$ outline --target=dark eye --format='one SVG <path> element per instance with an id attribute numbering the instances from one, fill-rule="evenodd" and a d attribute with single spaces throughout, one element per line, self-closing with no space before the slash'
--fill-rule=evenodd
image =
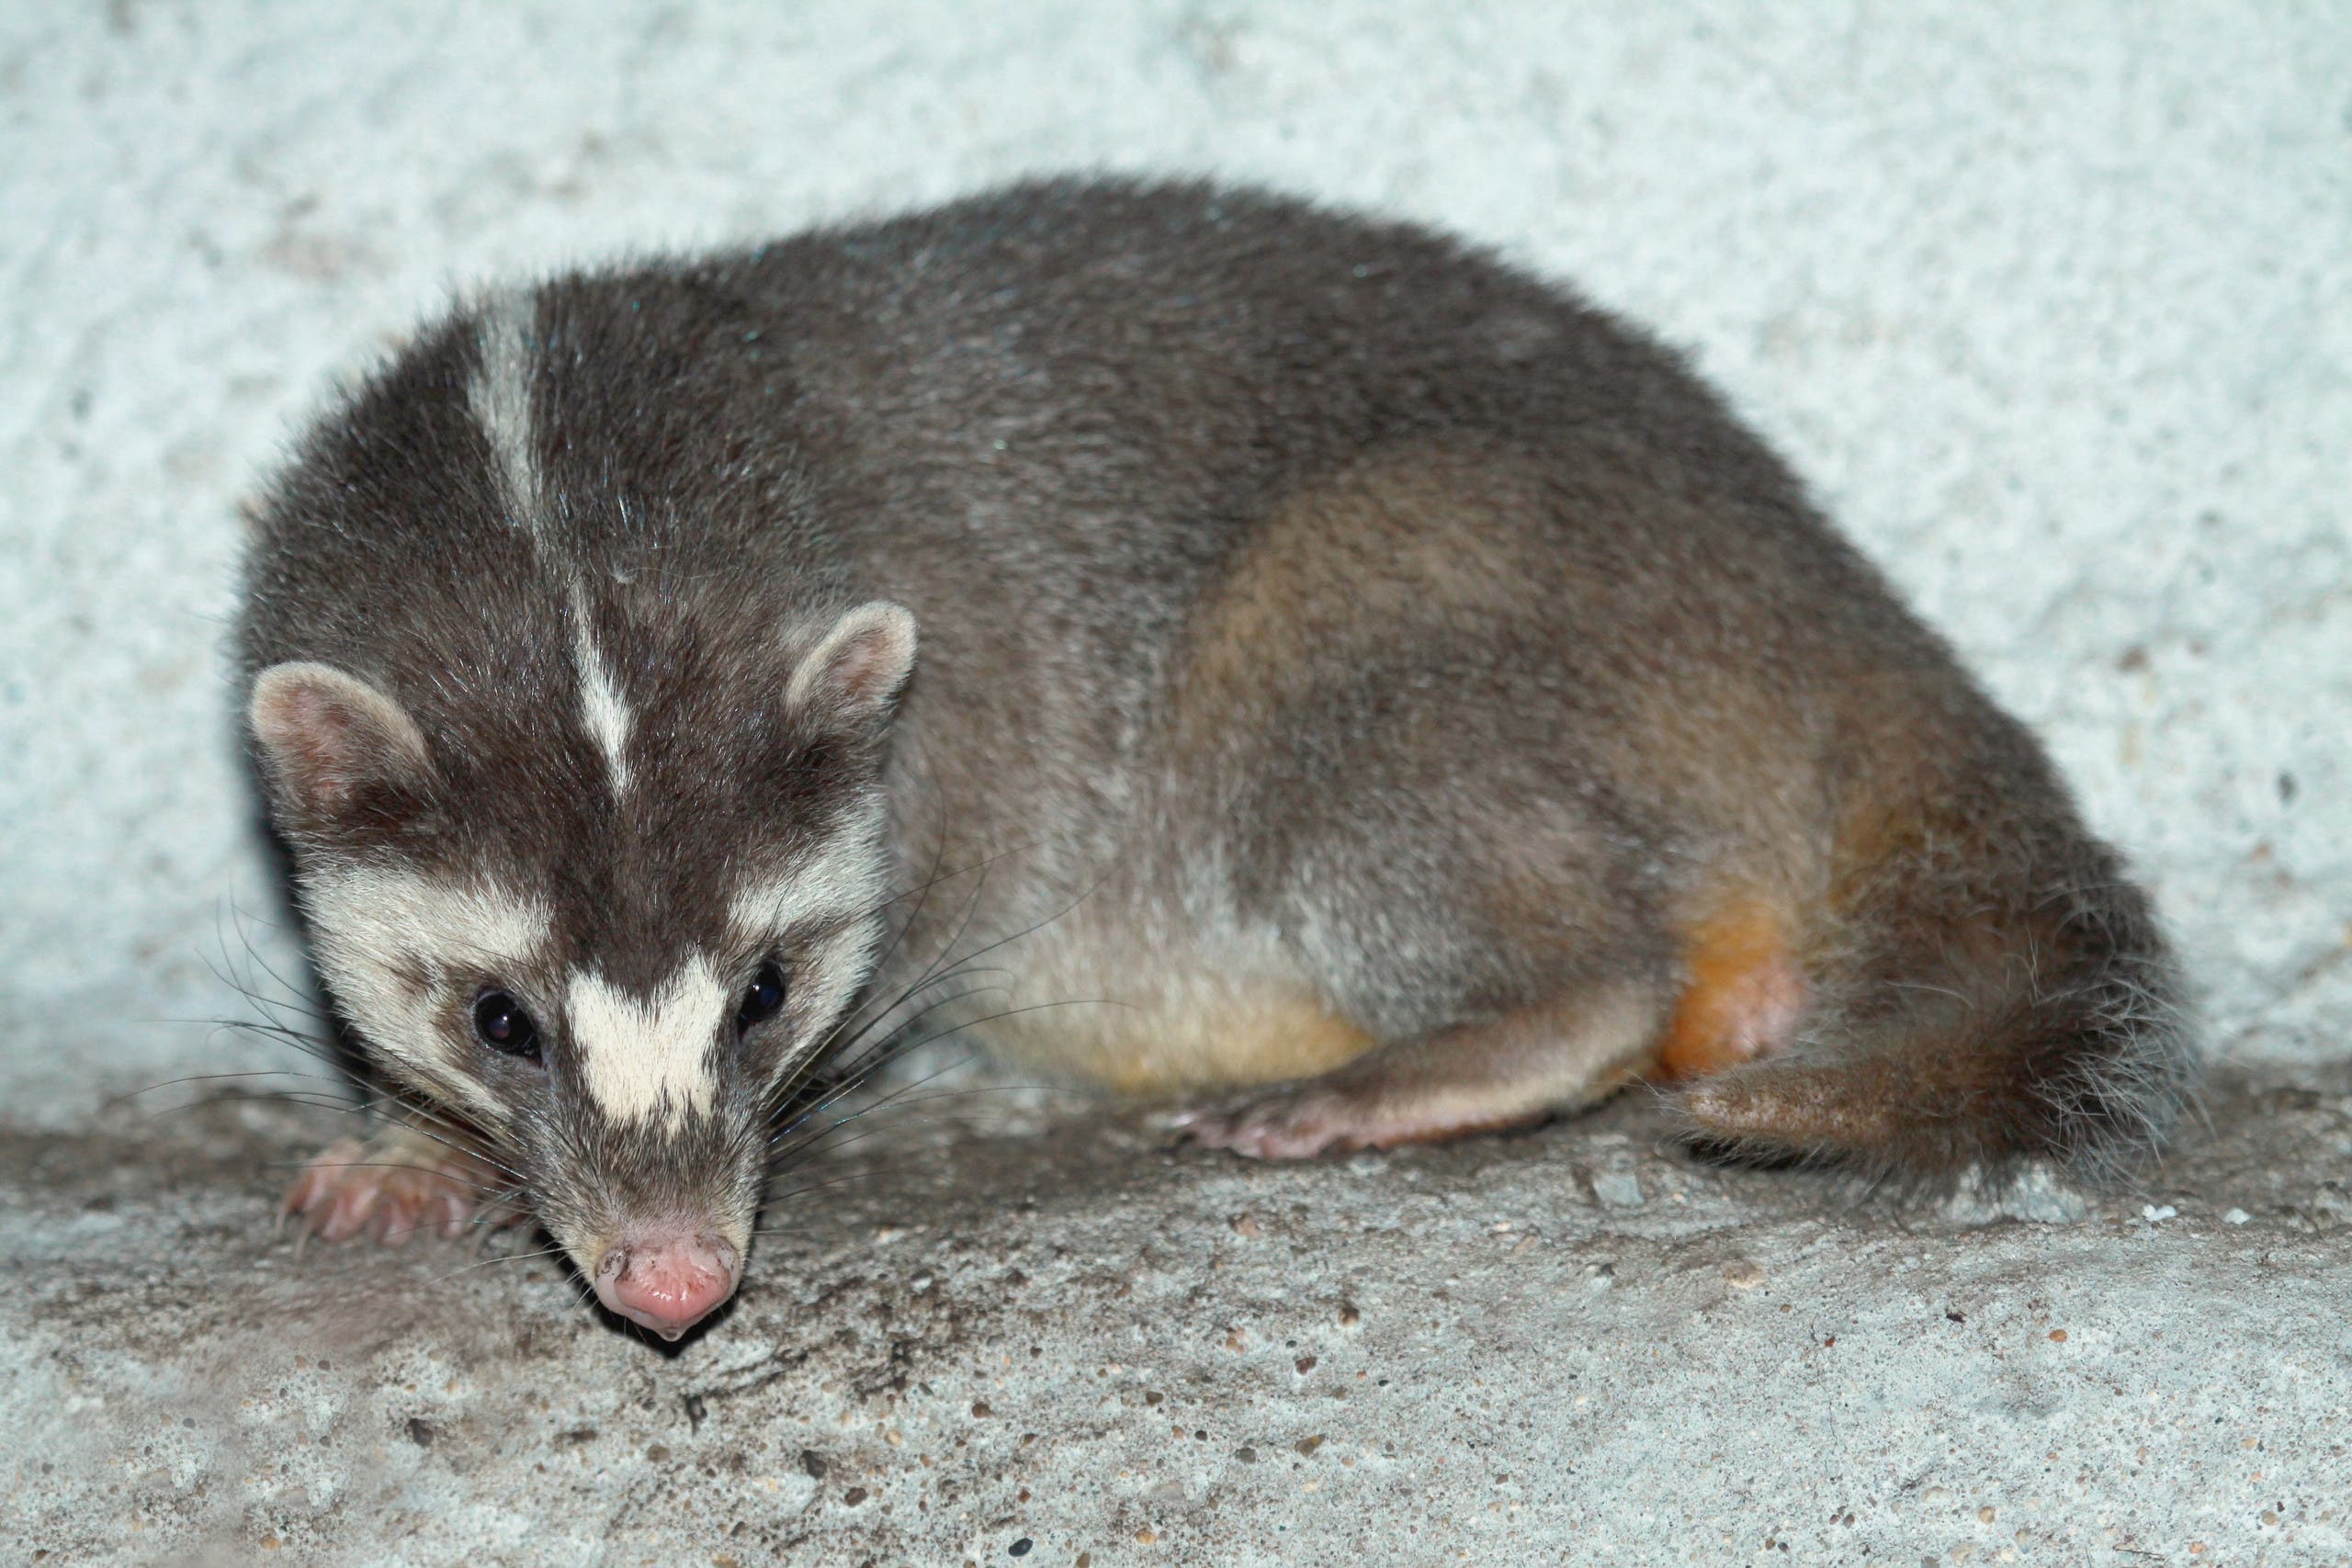
<path id="1" fill-rule="evenodd" d="M 775 1016 L 782 1009 L 786 994 L 786 979 L 781 964 L 773 959 L 762 964 L 741 1001 L 737 1021 L 740 1034 Z"/>
<path id="2" fill-rule="evenodd" d="M 499 1052 L 536 1061 L 541 1056 L 537 1023 L 515 998 L 505 992 L 494 989 L 484 992 L 478 999 L 473 1009 L 473 1024 L 478 1037 L 484 1044 Z"/>

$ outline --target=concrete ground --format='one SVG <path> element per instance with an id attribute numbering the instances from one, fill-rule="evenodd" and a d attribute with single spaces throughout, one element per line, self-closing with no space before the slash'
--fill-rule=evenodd
<path id="1" fill-rule="evenodd" d="M 36 1562 L 375 1564 L 1139 1563 L 2059 1562 L 2301 1565 L 2352 1562 L 2352 1069 L 2224 1077 L 2203 1130 L 2138 1193 L 2086 1200 L 2046 1186 L 1996 1207 L 1888 1208 L 1801 1176 L 1704 1168 L 1660 1150 L 1657 1112 L 1637 1095 L 1528 1135 L 1276 1168 L 1168 1145 L 1146 1118 L 1074 1107 L 978 1111 L 989 1095 L 930 1100 L 843 1158 L 804 1168 L 806 1191 L 775 1206 L 738 1303 L 674 1349 L 614 1326 L 521 1238 L 307 1250 L 271 1229 L 285 1168 L 334 1129 L 321 1112 L 229 1100 L 74 1135 L 25 1132 L 0 1138 L 0 1248 L 16 1285 L 1 1305 L 12 1442 L 0 1461 L 0 1535 Z"/>
<path id="2" fill-rule="evenodd" d="M 257 1563 L 1785 1562 L 2340 1563 L 2352 1560 L 2352 11 L 2332 1 L 1995 0 L 1611 3 L 1308 0 L 609 0 L 434 6 L 381 0 L 116 0 L 0 10 L 0 1561 Z M 2210 1111 L 2141 1191 L 1896 1210 L 1797 1176 L 1706 1170 L 1666 1155 L 1638 1099 L 1521 1137 L 1282 1169 L 1166 1147 L 1141 1112 L 991 1094 L 927 1103 L 775 1208 L 741 1303 L 674 1352 L 614 1331 L 519 1237 L 379 1254 L 296 1247 L 270 1229 L 287 1166 L 343 1128 L 320 1107 L 202 1100 L 190 1077 L 304 1067 L 282 1043 L 215 1025 L 302 971 L 238 756 L 222 629 L 233 612 L 238 509 L 334 382 L 395 344 L 458 285 L 929 201 L 1023 174 L 1090 168 L 1221 175 L 1442 225 L 1585 288 L 1682 346 L 2053 753 L 2181 936 L 2219 1068 Z"/>

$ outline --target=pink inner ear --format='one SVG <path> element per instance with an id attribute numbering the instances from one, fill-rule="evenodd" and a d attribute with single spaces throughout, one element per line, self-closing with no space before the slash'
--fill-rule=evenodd
<path id="1" fill-rule="evenodd" d="M 356 794 L 371 784 L 414 776 L 426 766 L 422 737 L 399 705 L 372 685 L 324 665 L 282 665 L 265 671 L 255 686 L 251 706 L 253 728 L 278 777 L 306 810 L 329 815 L 345 807 Z"/>
<path id="2" fill-rule="evenodd" d="M 836 650 L 828 672 L 831 682 L 852 702 L 865 704 L 884 699 L 896 688 L 904 672 L 898 639 L 891 629 L 878 627 L 861 631 Z"/>
<path id="3" fill-rule="evenodd" d="M 914 624 L 910 614 L 894 604 L 877 602 L 857 606 L 842 615 L 793 677 L 789 696 L 795 704 L 829 701 L 855 710 L 877 708 L 888 702 L 910 675 L 914 653 Z"/>
<path id="4" fill-rule="evenodd" d="M 312 793 L 345 793 L 360 782 L 365 773 L 355 753 L 362 748 L 354 737 L 355 716 L 347 707 L 315 688 L 299 688 L 288 694 L 281 713 L 287 761 L 307 780 Z"/>

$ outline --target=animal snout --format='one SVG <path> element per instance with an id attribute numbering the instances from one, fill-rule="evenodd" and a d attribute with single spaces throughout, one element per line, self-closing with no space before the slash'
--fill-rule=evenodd
<path id="1" fill-rule="evenodd" d="M 733 1294 L 741 1277 L 741 1259 L 738 1249 L 728 1241 L 706 1233 L 655 1233 L 624 1239 L 605 1252 L 594 1271 L 594 1287 L 600 1301 L 614 1313 L 673 1341 Z"/>

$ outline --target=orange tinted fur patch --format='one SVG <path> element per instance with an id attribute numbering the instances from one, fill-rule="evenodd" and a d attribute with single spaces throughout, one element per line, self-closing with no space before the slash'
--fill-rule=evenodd
<path id="1" fill-rule="evenodd" d="M 1690 979 L 1662 1035 L 1654 1071 L 1665 1079 L 1701 1077 L 1748 1062 L 1787 1044 L 1805 1002 L 1805 982 L 1789 944 L 1784 919 L 1773 907 L 1758 899 L 1736 900 L 1691 928 L 1685 956 Z"/>

